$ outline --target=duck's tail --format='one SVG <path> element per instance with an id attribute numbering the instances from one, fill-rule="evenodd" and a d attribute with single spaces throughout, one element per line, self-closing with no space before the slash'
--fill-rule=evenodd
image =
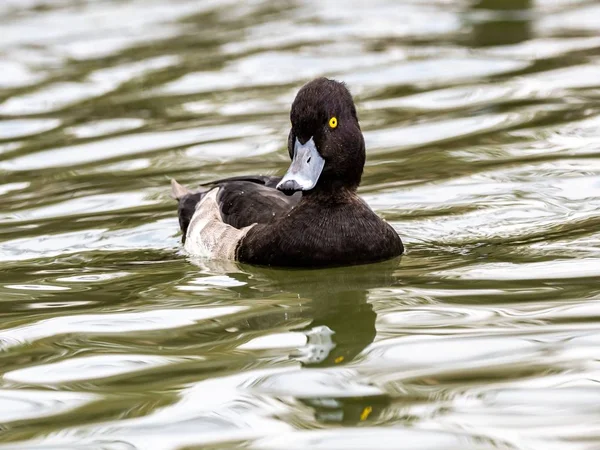
<path id="1" fill-rule="evenodd" d="M 188 227 L 196 209 L 197 204 L 201 201 L 203 197 L 210 189 L 201 188 L 195 191 L 191 190 L 180 184 L 175 179 L 171 179 L 171 196 L 178 201 L 178 215 L 180 227 L 183 234 L 182 238 L 182 242 L 185 242 L 186 235 Z"/>
<path id="2" fill-rule="evenodd" d="M 192 193 L 192 191 L 180 184 L 174 179 L 171 179 L 171 195 L 173 199 L 179 200 L 188 195 Z"/>

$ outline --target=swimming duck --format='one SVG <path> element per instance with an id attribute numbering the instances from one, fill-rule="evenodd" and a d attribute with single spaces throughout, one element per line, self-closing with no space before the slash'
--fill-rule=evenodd
<path id="1" fill-rule="evenodd" d="M 318 78 L 304 85 L 299 91 L 292 105 L 290 116 L 292 124 L 288 139 L 288 150 L 292 163 L 284 176 L 246 176 L 223 179 L 206 184 L 196 191 L 191 191 L 172 179 L 172 194 L 179 202 L 178 213 L 185 251 L 194 256 L 233 260 L 259 265 L 294 267 L 318 267 L 351 265 L 377 262 L 401 255 L 404 249 L 401 239 L 392 227 L 377 215 L 357 194 L 365 162 L 365 146 L 352 96 L 343 83 L 325 78 Z"/>

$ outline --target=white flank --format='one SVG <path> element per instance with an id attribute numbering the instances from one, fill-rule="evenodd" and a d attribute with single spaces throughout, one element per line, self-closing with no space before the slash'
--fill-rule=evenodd
<path id="1" fill-rule="evenodd" d="M 236 228 L 223 222 L 217 201 L 217 195 L 219 188 L 215 188 L 208 192 L 198 204 L 187 231 L 186 240 L 184 248 L 190 255 L 225 260 L 234 260 L 236 248 L 239 242 L 255 224 L 239 229 Z"/>

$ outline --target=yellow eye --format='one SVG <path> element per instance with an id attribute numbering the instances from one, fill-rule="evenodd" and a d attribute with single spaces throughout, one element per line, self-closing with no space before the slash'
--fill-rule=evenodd
<path id="1" fill-rule="evenodd" d="M 337 118 L 335 117 L 331 117 L 329 121 L 329 127 L 333 129 L 337 127 L 338 123 Z"/>

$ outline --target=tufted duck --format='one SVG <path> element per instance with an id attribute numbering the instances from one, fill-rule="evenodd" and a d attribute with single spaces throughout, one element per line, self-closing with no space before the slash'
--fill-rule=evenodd
<path id="1" fill-rule="evenodd" d="M 319 77 L 303 86 L 298 93 L 291 107 L 291 128 L 288 140 L 288 149 L 292 162 L 284 177 L 260 176 L 236 177 L 211 182 L 197 191 L 191 191 L 172 180 L 172 194 L 179 202 L 178 214 L 185 248 L 189 254 L 219 259 L 229 259 L 260 265 L 296 267 L 317 267 L 361 264 L 385 260 L 401 255 L 404 249 L 401 239 L 390 225 L 375 214 L 356 192 L 360 182 L 365 161 L 365 145 L 351 94 L 343 83 Z"/>

